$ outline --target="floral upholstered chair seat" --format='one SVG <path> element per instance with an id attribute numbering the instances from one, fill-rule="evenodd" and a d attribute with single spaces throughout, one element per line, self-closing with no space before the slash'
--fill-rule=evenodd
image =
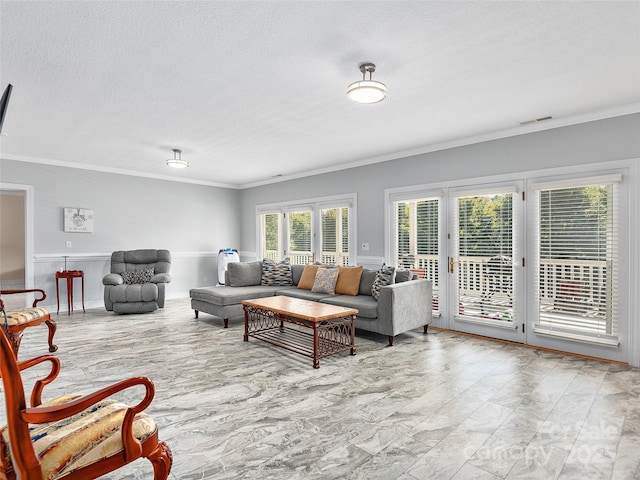
<path id="1" fill-rule="evenodd" d="M 10 326 L 15 326 L 27 323 L 31 321 L 39 319 L 50 315 L 47 309 L 38 307 L 32 307 L 34 308 L 11 309 L 6 311 L 8 324 Z"/>
<path id="2" fill-rule="evenodd" d="M 122 433 L 121 428 L 126 410 L 128 406 L 111 399 L 104 399 L 90 408 L 63 420 L 29 426 L 31 438 L 35 452 L 40 461 L 44 478 L 50 480 L 62 478 L 74 471 L 123 451 Z M 154 420 L 144 413 L 138 413 L 133 423 L 133 433 L 135 438 L 141 441 L 155 433 L 157 429 Z M 9 447 L 8 429 L 5 425 L 1 430 L 3 446 L 3 465 L 11 466 L 11 455 Z M 82 396 L 77 394 L 59 397 L 51 401 L 43 403 L 39 407 L 46 407 L 62 405 Z"/>
<path id="3" fill-rule="evenodd" d="M 20 345 L 23 334 L 25 328 L 45 323 L 49 330 L 49 352 L 55 352 L 59 348 L 52 342 L 57 328 L 55 321 L 51 319 L 49 311 L 36 305 L 47 297 L 43 289 L 29 289 L 25 290 L 4 290 L 0 291 L 0 295 L 35 293 L 39 293 L 41 295 L 33 301 L 32 307 L 4 309 L 4 303 L 0 297 L 0 307 L 6 315 L 6 326 L 4 315 L 1 316 L 0 321 L 7 336 L 16 357 L 17 358 Z"/>

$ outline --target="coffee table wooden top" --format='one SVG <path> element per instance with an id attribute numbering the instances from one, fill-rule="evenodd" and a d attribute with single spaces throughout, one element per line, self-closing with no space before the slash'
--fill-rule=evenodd
<path id="1" fill-rule="evenodd" d="M 301 319 L 313 321 L 321 321 L 349 315 L 357 315 L 358 311 L 357 309 L 343 307 L 295 298 L 284 296 L 273 296 L 269 297 L 241 301 L 242 304 L 259 308 L 263 308 L 280 314 L 293 316 Z"/>

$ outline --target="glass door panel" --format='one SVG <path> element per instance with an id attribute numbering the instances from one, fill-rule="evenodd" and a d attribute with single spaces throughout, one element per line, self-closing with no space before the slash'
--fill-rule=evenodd
<path id="1" fill-rule="evenodd" d="M 520 237 L 516 227 L 522 223 L 517 217 L 522 210 L 515 188 L 482 189 L 481 193 L 463 192 L 452 195 L 451 199 L 453 216 L 449 268 L 452 304 L 452 329 L 515 341 L 524 341 L 521 314 L 517 308 L 520 292 L 517 288 L 518 262 L 520 248 L 518 242 Z"/>

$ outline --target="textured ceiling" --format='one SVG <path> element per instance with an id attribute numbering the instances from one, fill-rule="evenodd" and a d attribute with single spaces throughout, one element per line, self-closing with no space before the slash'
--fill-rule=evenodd
<path id="1" fill-rule="evenodd" d="M 427 151 L 468 139 L 490 138 L 640 110 L 640 1 L 592 2 L 319 1 L 35 2 L 1 0 L 1 88 L 12 82 L 14 89 L 1 140 L 1 157 L 237 187 L 241 187 L 331 170 Z M 389 97 L 378 105 L 356 105 L 346 99 L 347 84 L 362 78 L 357 66 L 366 60 L 378 65 L 373 78 L 387 84 Z M 179 147 L 191 166 L 181 171 L 168 168 L 164 162 Z M 520 122 L 550 115 L 555 119 L 523 127 Z"/>

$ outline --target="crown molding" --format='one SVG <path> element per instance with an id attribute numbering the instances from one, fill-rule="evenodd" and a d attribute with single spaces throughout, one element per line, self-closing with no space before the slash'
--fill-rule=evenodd
<path id="1" fill-rule="evenodd" d="M 518 125 L 511 128 L 430 144 L 415 148 L 375 157 L 371 157 L 296 174 L 243 184 L 228 184 L 204 181 L 190 178 L 178 178 L 168 175 L 148 174 L 129 170 L 82 164 L 57 160 L 16 155 L 7 155 L 0 157 L 9 160 L 87 170 L 161 180 L 240 190 L 344 170 L 424 154 L 480 143 L 584 123 L 633 114 L 640 113 L 640 102 L 579 114 L 573 115 L 525 125 Z"/>
<path id="2" fill-rule="evenodd" d="M 510 128 L 452 140 L 431 144 L 416 148 L 342 164 L 335 166 L 312 170 L 307 172 L 270 179 L 241 185 L 237 188 L 244 189 L 327 173 L 393 160 L 480 143 L 516 136 L 600 120 L 638 113 L 640 113 L 640 102 L 592 112 L 553 119 L 542 122 L 524 125 L 520 125 Z"/>

